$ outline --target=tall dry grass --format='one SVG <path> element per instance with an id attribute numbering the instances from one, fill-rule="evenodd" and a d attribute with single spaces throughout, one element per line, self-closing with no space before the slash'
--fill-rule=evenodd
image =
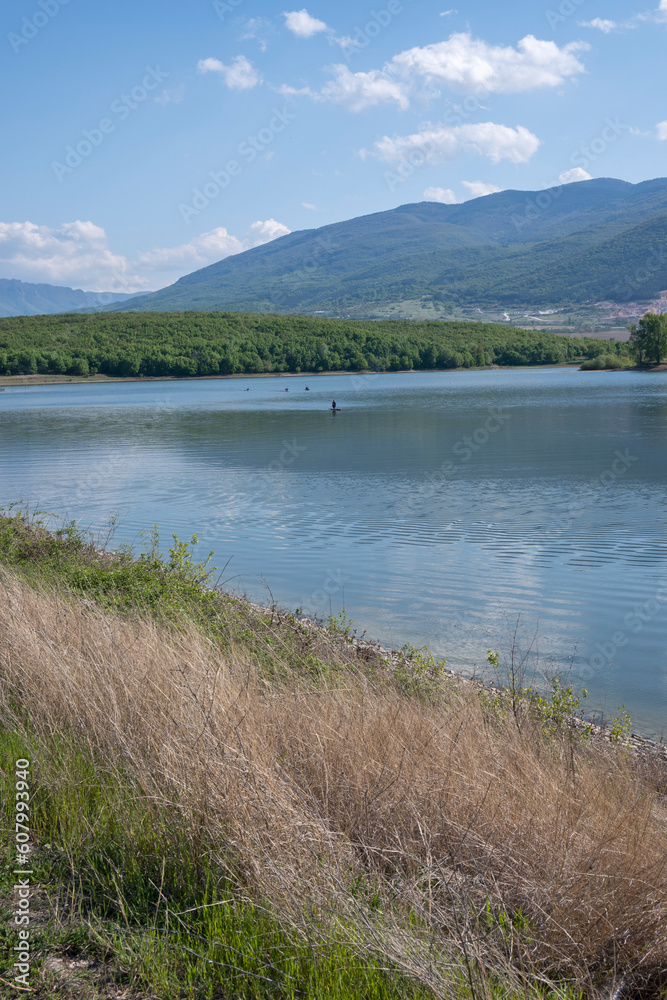
<path id="1" fill-rule="evenodd" d="M 452 684 L 439 705 L 405 695 L 388 684 L 373 684 L 358 670 L 316 682 L 295 676 L 285 683 L 269 683 L 258 673 L 241 645 L 224 655 L 196 631 L 168 632 L 149 620 L 131 622 L 103 613 L 91 603 L 35 591 L 4 573 L 0 588 L 0 722 L 19 727 L 28 711 L 32 737 L 43 744 L 70 734 L 91 750 L 107 772 L 132 776 L 141 786 L 157 817 L 174 813 L 223 871 L 242 873 L 247 891 L 272 901 L 282 918 L 306 936 L 325 935 L 332 925 L 360 950 L 380 953 L 445 997 L 462 969 L 475 996 L 489 991 L 489 969 L 514 988 L 523 980 L 568 981 L 589 993 L 625 978 L 625 990 L 644 988 L 659 994 L 667 967 L 667 824 L 655 776 L 615 748 L 578 745 L 509 718 L 489 721 L 474 687 Z"/>

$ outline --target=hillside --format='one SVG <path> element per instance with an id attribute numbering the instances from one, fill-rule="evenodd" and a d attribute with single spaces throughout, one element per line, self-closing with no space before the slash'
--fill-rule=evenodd
<path id="1" fill-rule="evenodd" d="M 289 235 L 186 275 L 168 288 L 110 308 L 114 311 L 229 310 L 340 315 L 361 305 L 374 306 L 426 296 L 434 299 L 444 310 L 458 304 L 522 304 L 560 306 L 599 300 L 624 302 L 656 295 L 667 286 L 667 255 L 663 249 L 667 232 L 667 178 L 636 184 L 610 179 L 597 179 L 537 192 L 505 191 L 457 205 L 421 203 Z"/>
<path id="2" fill-rule="evenodd" d="M 126 549 L 114 554 L 66 522 L 55 534 L 17 510 L 0 520 L 0 745 L 5 763 L 0 777 L 8 835 L 1 847 L 0 900 L 6 912 L 17 911 L 15 866 L 31 887 L 30 958 L 31 995 L 41 997 L 277 1000 L 591 1000 L 618 995 L 627 1000 L 664 999 L 667 940 L 665 757 L 660 748 L 628 737 L 628 719 L 615 718 L 606 732 L 572 720 L 581 696 L 555 678 L 540 695 L 515 676 L 502 690 L 460 680 L 424 648 L 388 651 L 357 637 L 345 616 L 317 623 L 204 586 L 210 575 L 176 536 L 168 557 L 161 555 L 156 533 L 138 558 Z M 504 679 L 515 648 L 489 656 Z"/>
<path id="3" fill-rule="evenodd" d="M 135 312 L 120 314 L 70 314 L 0 319 L 0 375 L 41 374 L 82 376 L 99 373 L 115 377 L 164 376 L 184 377 L 260 373 L 422 369 L 445 369 L 491 365 L 549 364 L 602 353 L 601 341 L 515 329 L 504 325 L 469 322 L 347 321 L 314 317 L 234 313 L 180 313 L 148 314 Z M 605 349 L 613 353 L 626 352 L 626 344 L 605 344 Z"/>
<path id="4" fill-rule="evenodd" d="M 98 307 L 122 302 L 134 296 L 124 293 L 102 292 L 88 292 L 63 286 L 23 282 L 18 279 L 0 279 L 0 316 L 4 317 L 52 314 L 80 310 L 91 310 Z"/>

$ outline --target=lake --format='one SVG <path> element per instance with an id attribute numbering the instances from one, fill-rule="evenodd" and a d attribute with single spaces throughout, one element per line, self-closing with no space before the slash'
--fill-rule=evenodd
<path id="1" fill-rule="evenodd" d="M 482 673 L 488 648 L 505 650 L 518 618 L 520 643 L 531 640 L 543 666 L 571 670 L 571 680 L 590 689 L 588 704 L 612 715 L 624 703 L 637 730 L 660 735 L 667 719 L 667 519 L 664 512 L 667 471 L 667 378 L 663 373 L 527 370 L 251 378 L 8 387 L 0 393 L 0 506 L 21 499 L 98 529 L 119 512 L 115 541 L 142 544 L 140 533 L 158 522 L 163 547 L 197 532 L 200 557 L 213 548 L 223 584 L 256 600 L 323 617 L 344 609 L 360 630 L 388 645 L 428 645 L 455 670 Z M 341 412 L 328 411 L 334 398 Z"/>

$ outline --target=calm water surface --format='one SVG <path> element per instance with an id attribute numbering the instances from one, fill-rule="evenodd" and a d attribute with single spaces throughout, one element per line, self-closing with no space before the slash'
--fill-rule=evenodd
<path id="1" fill-rule="evenodd" d="M 455 668 L 470 672 L 484 668 L 487 649 L 507 647 L 507 631 L 520 615 L 524 635 L 535 632 L 542 662 L 571 665 L 575 681 L 590 689 L 589 702 L 611 714 L 624 703 L 637 729 L 656 734 L 667 728 L 667 519 L 664 512 L 667 469 L 667 377 L 659 374 L 526 370 L 497 372 L 339 376 L 15 387 L 0 392 L 0 505 L 22 498 L 97 528 L 115 511 L 121 514 L 115 541 L 142 542 L 138 532 L 158 521 L 164 545 L 197 531 L 203 556 L 212 548 L 227 585 L 264 603 L 272 596 L 281 606 L 326 615 L 344 607 L 357 624 L 387 644 L 427 644 Z M 328 412 L 333 397 L 342 412 Z"/>

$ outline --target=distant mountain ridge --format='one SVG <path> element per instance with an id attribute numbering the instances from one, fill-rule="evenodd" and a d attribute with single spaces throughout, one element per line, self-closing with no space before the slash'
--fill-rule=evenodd
<path id="1" fill-rule="evenodd" d="M 310 230 L 295 232 L 186 275 L 167 288 L 107 307 L 115 311 L 215 310 L 344 315 L 346 310 L 427 296 L 444 303 L 563 305 L 604 300 L 623 302 L 654 296 L 667 288 L 667 177 L 635 184 L 613 179 L 596 179 L 535 192 L 508 190 L 456 205 L 422 202 Z"/>
<path id="2" fill-rule="evenodd" d="M 132 294 L 107 292 L 88 292 L 63 286 L 56 286 L 48 284 L 29 283 L 14 279 L 0 279 L 0 317 L 43 315 L 82 310 L 90 310 L 132 298 Z"/>

